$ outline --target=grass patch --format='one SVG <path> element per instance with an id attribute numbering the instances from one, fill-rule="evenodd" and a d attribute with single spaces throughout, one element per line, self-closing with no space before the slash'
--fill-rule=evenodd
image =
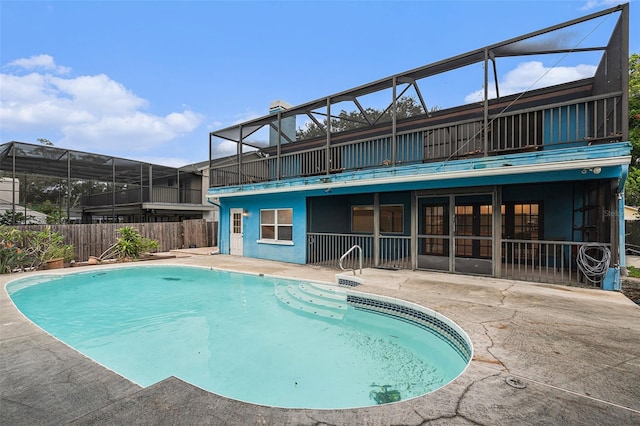
<path id="1" fill-rule="evenodd" d="M 640 278 L 640 269 L 633 266 L 628 266 L 627 268 L 629 277 L 636 278 Z"/>

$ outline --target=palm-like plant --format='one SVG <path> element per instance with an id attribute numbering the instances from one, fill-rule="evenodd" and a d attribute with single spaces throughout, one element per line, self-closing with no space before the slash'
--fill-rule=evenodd
<path id="1" fill-rule="evenodd" d="M 157 240 L 152 240 L 141 236 L 138 230 L 130 226 L 126 226 L 117 230 L 119 236 L 114 248 L 114 252 L 117 257 L 122 260 L 127 259 L 138 259 L 142 253 L 156 250 L 159 248 L 159 244 Z"/>

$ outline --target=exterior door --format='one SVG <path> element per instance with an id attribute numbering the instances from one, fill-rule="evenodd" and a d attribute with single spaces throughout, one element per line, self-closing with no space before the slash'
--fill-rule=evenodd
<path id="1" fill-rule="evenodd" d="M 478 193 L 469 195 L 449 195 L 420 197 L 418 201 L 418 230 L 417 241 L 418 245 L 417 268 L 480 275 L 493 275 L 493 250 L 494 196 L 490 193 Z"/>
<path id="2" fill-rule="evenodd" d="M 243 256 L 243 209 L 230 209 L 230 255 Z"/>

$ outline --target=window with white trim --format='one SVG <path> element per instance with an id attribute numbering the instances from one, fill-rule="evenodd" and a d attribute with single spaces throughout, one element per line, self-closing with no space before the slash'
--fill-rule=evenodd
<path id="1" fill-rule="evenodd" d="M 287 209 L 266 209 L 260 210 L 260 240 L 270 242 L 280 242 L 278 241 L 288 242 L 292 242 L 293 224 L 293 209 L 289 208 Z"/>

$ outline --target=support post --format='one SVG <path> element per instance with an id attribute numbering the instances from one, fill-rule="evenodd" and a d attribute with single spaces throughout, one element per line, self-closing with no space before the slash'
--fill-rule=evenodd
<path id="1" fill-rule="evenodd" d="M 493 212 L 492 217 L 492 230 L 493 248 L 492 252 L 493 262 L 493 276 L 499 278 L 501 277 L 502 273 L 502 213 L 501 209 L 502 201 L 501 186 L 496 186 L 492 192 L 492 208 Z"/>
<path id="2" fill-rule="evenodd" d="M 484 156 L 488 156 L 489 152 L 488 137 L 488 68 L 489 54 L 488 49 L 485 48 L 484 53 L 484 97 L 483 108 L 484 112 L 483 135 L 483 142 Z"/>
<path id="3" fill-rule="evenodd" d="M 395 76 L 393 78 L 392 97 L 393 95 L 392 108 L 392 123 L 391 146 L 391 163 L 394 167 L 396 164 L 396 134 L 397 128 L 396 130 L 397 110 L 397 80 Z"/>
<path id="4" fill-rule="evenodd" d="M 417 239 L 418 227 L 418 217 L 419 217 L 417 209 L 417 195 L 416 191 L 411 191 L 411 221 L 410 225 L 411 245 L 411 269 L 416 271 L 417 267 L 417 261 L 418 243 Z"/>
<path id="5" fill-rule="evenodd" d="M 15 148 L 15 144 L 12 144 L 11 150 L 12 154 L 12 220 L 11 222 L 14 227 L 16 224 L 16 212 L 15 208 L 16 204 L 16 187 L 15 183 L 16 179 L 16 169 Z"/>
<path id="6" fill-rule="evenodd" d="M 330 151 L 331 129 L 331 107 L 330 96 L 327 99 L 327 123 L 326 127 L 327 133 L 326 140 L 325 155 L 325 159 L 326 175 L 330 175 L 330 166 L 331 162 L 330 155 Z"/>
<path id="7" fill-rule="evenodd" d="M 373 219 L 374 227 L 374 234 L 373 239 L 374 247 L 373 245 L 374 253 L 374 266 L 377 267 L 380 265 L 380 208 L 379 193 L 375 192 L 374 195 L 374 215 Z"/>
<path id="8" fill-rule="evenodd" d="M 243 137 L 243 126 L 239 124 L 239 140 L 237 148 L 237 155 L 238 159 L 237 164 L 238 164 L 237 177 L 237 184 L 240 185 L 244 183 L 242 177 L 242 169 Z"/>
<path id="9" fill-rule="evenodd" d="M 280 180 L 282 175 L 281 170 L 281 145 L 282 133 L 281 129 L 282 125 L 282 120 L 281 113 L 279 110 L 277 114 L 278 128 L 277 153 L 276 154 L 276 180 Z"/>
<path id="10" fill-rule="evenodd" d="M 115 206 L 116 197 L 115 192 L 116 180 L 115 173 L 116 175 L 115 157 L 111 157 L 112 163 L 112 223 L 116 223 Z"/>
<path id="11" fill-rule="evenodd" d="M 70 209 L 71 187 L 71 155 L 69 150 L 66 151 L 67 159 L 67 200 L 66 205 L 67 223 L 69 223 L 70 217 Z"/>

